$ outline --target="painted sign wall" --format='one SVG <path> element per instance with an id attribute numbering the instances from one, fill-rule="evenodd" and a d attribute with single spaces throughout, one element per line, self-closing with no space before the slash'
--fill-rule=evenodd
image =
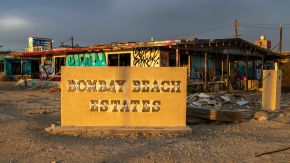
<path id="1" fill-rule="evenodd" d="M 95 52 L 91 53 L 82 53 L 68 54 L 66 57 L 66 66 L 106 66 L 106 57 L 104 52 L 99 53 Z"/>
<path id="2" fill-rule="evenodd" d="M 51 50 L 52 48 L 52 39 L 48 38 L 43 38 L 29 37 L 28 40 L 28 47 L 29 49 L 33 49 L 33 47 L 41 47 L 43 51 L 44 50 Z"/>
<path id="3" fill-rule="evenodd" d="M 91 53 L 76 53 L 64 55 L 52 56 L 45 56 L 41 58 L 41 63 L 39 67 L 40 71 L 41 78 L 46 80 L 50 78 L 55 78 L 55 80 L 60 80 L 61 75 L 60 72 L 56 72 L 56 59 L 59 58 L 65 58 L 65 64 L 60 66 L 106 66 L 106 57 L 104 53 L 103 52 L 97 53 L 98 52 L 93 52 Z M 57 68 L 60 69 L 60 68 L 61 67 Z"/>
<path id="4" fill-rule="evenodd" d="M 62 68 L 61 93 L 61 126 L 146 126 L 181 127 L 185 126 L 186 108 L 186 75 L 187 69 L 183 67 L 176 68 L 160 67 L 162 68 L 134 67 L 70 67 L 66 66 Z"/>

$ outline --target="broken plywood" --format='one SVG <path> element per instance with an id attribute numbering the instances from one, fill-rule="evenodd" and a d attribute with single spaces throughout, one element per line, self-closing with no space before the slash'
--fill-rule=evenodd
<path id="1" fill-rule="evenodd" d="M 246 121 L 252 118 L 253 118 L 255 112 L 253 111 L 246 110 L 242 109 L 234 110 L 226 109 L 222 109 L 206 107 L 193 107 L 189 106 L 188 108 L 187 106 L 187 116 L 197 118 L 210 120 L 217 121 L 226 121 L 230 122 L 233 121 L 237 121 L 241 122 Z"/>

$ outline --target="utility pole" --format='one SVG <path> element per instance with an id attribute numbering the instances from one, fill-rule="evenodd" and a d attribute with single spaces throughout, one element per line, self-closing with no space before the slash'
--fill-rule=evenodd
<path id="1" fill-rule="evenodd" d="M 74 39 L 72 35 L 71 38 L 71 48 L 74 48 Z"/>
<path id="2" fill-rule="evenodd" d="M 235 38 L 237 38 L 241 35 L 238 33 L 238 29 L 239 23 L 237 19 L 238 18 L 235 18 L 234 25 L 235 34 Z"/>
<path id="3" fill-rule="evenodd" d="M 281 24 L 280 27 L 280 35 L 279 48 L 279 53 L 282 54 L 282 50 L 283 38 L 283 28 Z"/>

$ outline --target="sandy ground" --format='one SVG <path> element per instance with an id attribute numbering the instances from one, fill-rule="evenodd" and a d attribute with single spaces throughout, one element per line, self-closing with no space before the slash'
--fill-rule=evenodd
<path id="1" fill-rule="evenodd" d="M 27 90 L 27 88 L 15 87 L 15 82 L 0 82 L 0 162 L 89 162 L 290 162 L 290 149 L 257 157 L 256 155 L 266 152 L 290 147 L 290 109 L 284 108 L 268 120 L 264 121 L 251 120 L 243 123 L 203 123 L 191 126 L 193 130 L 193 134 L 185 137 L 149 137 L 143 136 L 133 137 L 97 137 L 93 138 L 80 136 L 56 136 L 45 133 L 44 128 L 49 127 L 51 123 L 59 125 L 60 117 L 60 92 L 50 92 L 46 90 Z M 290 101 L 290 94 L 283 94 L 284 103 Z M 256 97 L 261 97 L 258 93 Z"/>

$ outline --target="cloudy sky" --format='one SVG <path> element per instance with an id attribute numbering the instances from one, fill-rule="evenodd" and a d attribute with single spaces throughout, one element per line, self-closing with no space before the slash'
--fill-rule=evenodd
<path id="1" fill-rule="evenodd" d="M 29 36 L 53 38 L 55 46 L 59 46 L 60 42 L 68 42 L 69 36 L 74 36 L 76 43 L 82 46 L 91 45 L 97 43 L 108 43 L 118 41 L 146 41 L 153 37 L 157 40 L 173 39 L 177 38 L 193 36 L 199 38 L 229 38 L 233 36 L 233 22 L 236 17 L 240 22 L 239 32 L 241 33 L 241 37 L 252 42 L 257 39 L 262 34 L 266 35 L 271 41 L 273 45 L 278 44 L 279 36 L 279 31 L 277 27 L 281 24 L 286 27 L 284 31 L 284 50 L 290 50 L 290 0 L 48 0 L 44 1 L 28 0 L 1 0 L 0 5 L 0 44 L 3 46 L 0 50 L 14 50 L 23 51 L 27 44 L 27 39 Z"/>

